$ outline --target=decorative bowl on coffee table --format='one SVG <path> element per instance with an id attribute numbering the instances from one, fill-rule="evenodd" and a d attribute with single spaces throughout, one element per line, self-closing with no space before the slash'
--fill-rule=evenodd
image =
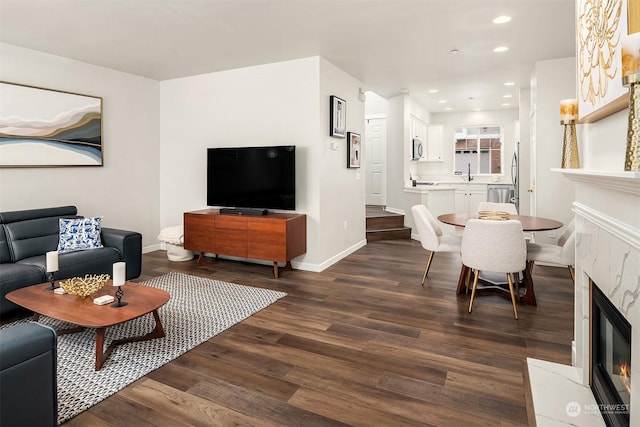
<path id="1" fill-rule="evenodd" d="M 66 293 L 84 298 L 95 293 L 105 285 L 110 278 L 109 274 L 104 274 L 100 275 L 86 275 L 84 278 L 76 277 L 59 282 L 60 287 L 65 290 Z"/>

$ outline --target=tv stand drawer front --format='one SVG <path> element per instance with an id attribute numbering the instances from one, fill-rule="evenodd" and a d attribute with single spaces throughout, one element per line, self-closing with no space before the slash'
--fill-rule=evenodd
<path id="1" fill-rule="evenodd" d="M 215 215 L 215 228 L 218 229 L 241 230 L 247 230 L 248 218 L 244 216 L 238 215 Z"/>
<path id="2" fill-rule="evenodd" d="M 190 213 L 184 213 L 184 249 L 205 252 L 212 251 L 215 244 L 214 217 L 209 215 L 196 214 Z"/>
<path id="3" fill-rule="evenodd" d="M 249 258 L 263 259 L 280 262 L 287 262 L 306 252 L 306 215 L 302 214 L 281 214 L 277 217 L 268 218 L 253 218 L 249 219 L 248 227 L 249 237 Z"/>
<path id="4" fill-rule="evenodd" d="M 215 233 L 216 237 L 215 252 L 217 254 L 242 257 L 247 257 L 247 235 L 247 218 L 229 215 L 217 215 L 215 218 Z"/>
<path id="5" fill-rule="evenodd" d="M 248 226 L 248 242 L 249 240 L 248 255 L 249 258 L 260 259 L 282 262 L 288 262 L 286 248 L 286 221 L 281 219 L 275 219 L 262 218 L 258 219 L 249 219 Z"/>

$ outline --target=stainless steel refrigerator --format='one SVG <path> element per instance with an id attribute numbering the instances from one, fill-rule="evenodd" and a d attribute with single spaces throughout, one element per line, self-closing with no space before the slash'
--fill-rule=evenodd
<path id="1" fill-rule="evenodd" d="M 511 184 L 489 184 L 487 187 L 487 201 L 491 202 L 506 203 L 514 203 L 518 212 L 519 212 L 519 144 L 517 141 L 515 144 L 511 165 Z"/>
<path id="2" fill-rule="evenodd" d="M 514 203 L 518 212 L 519 212 L 519 185 L 520 181 L 519 170 L 519 142 L 515 143 L 513 158 L 512 156 L 511 171 L 511 176 L 513 188 L 513 191 L 511 199 L 511 203 Z"/>

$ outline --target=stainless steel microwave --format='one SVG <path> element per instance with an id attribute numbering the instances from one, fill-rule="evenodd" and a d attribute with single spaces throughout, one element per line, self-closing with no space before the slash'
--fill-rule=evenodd
<path id="1" fill-rule="evenodd" d="M 423 157 L 423 144 L 421 140 L 415 137 L 412 141 L 412 160 L 418 160 Z"/>

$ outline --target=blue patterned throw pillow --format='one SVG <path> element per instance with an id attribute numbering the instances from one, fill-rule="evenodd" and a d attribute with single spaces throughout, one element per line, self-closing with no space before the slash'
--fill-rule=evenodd
<path id="1" fill-rule="evenodd" d="M 87 249 L 99 248 L 103 247 L 100 236 L 101 228 L 101 221 L 102 217 L 95 217 L 91 218 L 77 218 L 71 219 L 59 218 L 59 237 L 58 252 L 68 252 Z"/>

